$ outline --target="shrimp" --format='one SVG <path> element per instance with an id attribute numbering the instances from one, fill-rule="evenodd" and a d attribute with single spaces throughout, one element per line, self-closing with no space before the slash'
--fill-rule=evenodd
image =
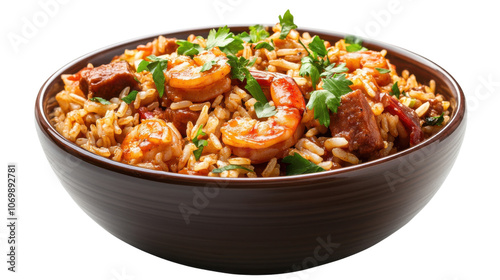
<path id="1" fill-rule="evenodd" d="M 392 82 L 390 73 L 381 73 L 374 68 L 380 68 L 385 69 L 392 70 L 390 65 L 387 60 L 380 52 L 372 51 L 360 51 L 356 52 L 352 52 L 344 54 L 340 58 L 340 62 L 344 62 L 351 73 L 357 69 L 363 69 L 368 74 L 374 77 L 376 82 L 380 86 L 384 86 Z"/>
<path id="2" fill-rule="evenodd" d="M 167 97 L 173 101 L 188 100 L 195 102 L 203 102 L 214 98 L 230 89 L 231 85 L 231 80 L 229 75 L 231 68 L 227 62 L 227 56 L 216 47 L 208 51 L 205 51 L 191 58 L 187 56 L 180 56 L 169 60 L 167 73 L 168 81 L 166 87 Z M 211 69 L 203 72 L 200 71 L 203 64 L 215 61 Z"/>
<path id="3" fill-rule="evenodd" d="M 248 158 L 254 163 L 259 163 L 267 161 L 276 156 L 280 157 L 284 156 L 284 151 L 295 144 L 303 134 L 304 126 L 301 122 L 303 113 L 305 109 L 305 100 L 298 86 L 291 77 L 284 75 L 269 75 L 264 79 L 264 72 L 253 70 L 252 75 L 258 76 L 257 81 L 262 81 L 262 85 L 266 85 L 266 81 L 271 81 L 270 86 L 271 96 L 278 112 L 273 116 L 264 121 L 253 119 L 246 117 L 239 117 L 230 120 L 223 125 L 221 129 L 222 137 L 223 142 L 232 148 L 232 153 L 238 156 Z"/>
<path id="4" fill-rule="evenodd" d="M 123 160 L 128 164 L 149 163 L 158 164 L 157 154 L 162 153 L 161 161 L 166 162 L 180 156 L 182 153 L 182 138 L 179 132 L 171 123 L 167 123 L 161 119 L 154 118 L 143 120 L 141 124 L 137 126 L 129 133 L 127 135 L 122 143 L 121 147 L 123 151 Z"/>

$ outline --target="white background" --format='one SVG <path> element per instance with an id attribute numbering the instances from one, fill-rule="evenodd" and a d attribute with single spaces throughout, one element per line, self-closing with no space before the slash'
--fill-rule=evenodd
<path id="1" fill-rule="evenodd" d="M 4 2 L 0 15 L 2 61 L 0 90 L 2 130 L 0 139 L 1 155 L 0 170 L 5 170 L 8 162 L 18 163 L 19 191 L 18 273 L 9 273 L 5 262 L 7 251 L 7 229 L 2 221 L 0 228 L 0 279 L 138 280 L 155 279 L 414 279 L 440 280 L 500 279 L 500 238 L 499 144 L 498 111 L 500 82 L 498 29 L 500 21 L 494 1 L 409 1 L 396 0 L 368 1 L 245 1 L 240 0 L 176 1 L 81 1 L 29 0 Z M 217 273 L 176 264 L 150 255 L 128 245 L 109 234 L 88 217 L 69 197 L 52 171 L 42 151 L 35 132 L 33 107 L 37 92 L 45 80 L 59 68 L 78 57 L 101 47 L 144 35 L 198 27 L 238 24 L 274 23 L 290 7 L 298 27 L 318 28 L 366 36 L 411 50 L 439 64 L 455 77 L 466 93 L 469 108 L 467 134 L 457 161 L 448 178 L 431 202 L 405 227 L 372 248 L 343 260 L 298 273 L 266 276 L 246 276 Z M 6 217 L 6 186 L 0 188 L 0 217 Z"/>

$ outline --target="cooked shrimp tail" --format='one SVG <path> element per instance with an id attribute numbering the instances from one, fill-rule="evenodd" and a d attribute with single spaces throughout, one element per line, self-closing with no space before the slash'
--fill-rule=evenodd
<path id="1" fill-rule="evenodd" d="M 302 135 L 304 127 L 300 124 L 302 119 L 302 114 L 305 109 L 305 103 L 303 95 L 296 83 L 291 77 L 284 75 L 275 76 L 271 75 L 267 76 L 256 71 L 250 73 L 259 77 L 258 81 L 265 81 L 271 80 L 270 84 L 271 96 L 274 103 L 277 109 L 277 113 L 273 116 L 264 121 L 248 118 L 237 117 L 225 123 L 221 129 L 223 142 L 232 148 L 234 154 L 250 158 L 253 163 L 265 162 L 276 156 L 295 144 Z"/>

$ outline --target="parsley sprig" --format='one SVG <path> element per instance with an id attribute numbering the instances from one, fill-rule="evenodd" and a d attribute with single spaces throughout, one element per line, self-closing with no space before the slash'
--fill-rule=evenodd
<path id="1" fill-rule="evenodd" d="M 184 40 L 177 40 L 176 42 L 179 46 L 176 52 L 181 55 L 193 56 L 199 54 L 205 50 L 209 50 L 215 47 L 219 47 L 221 51 L 227 54 L 232 54 L 234 55 L 244 48 L 243 45 L 245 36 L 235 36 L 226 25 L 225 27 L 221 27 L 217 30 L 214 29 L 210 30 L 206 43 L 206 48 L 202 48 L 199 44 L 194 43 Z M 251 36 L 246 33 L 249 39 Z"/>
<path id="2" fill-rule="evenodd" d="M 329 126 L 330 122 L 330 115 L 329 111 L 336 113 L 338 107 L 341 103 L 341 96 L 346 94 L 352 91 L 349 86 L 353 84 L 350 80 L 347 79 L 345 74 L 335 74 L 332 78 L 323 79 L 323 89 L 311 92 L 311 97 L 307 104 L 307 108 L 311 110 L 314 109 L 314 118 L 318 119 L 319 123 L 327 127 Z"/>
<path id="3" fill-rule="evenodd" d="M 392 71 L 389 69 L 382 68 L 376 67 L 375 68 L 380 74 L 384 74 L 389 73 Z"/>
<path id="4" fill-rule="evenodd" d="M 199 139 L 200 136 L 204 136 L 207 134 L 201 130 L 203 129 L 203 125 L 202 124 L 195 135 L 195 136 L 192 140 L 193 143 L 197 148 L 198 149 L 193 151 L 193 155 L 194 155 L 196 160 L 200 160 L 198 159 L 200 158 L 204 148 L 205 147 L 208 145 L 208 141 L 203 139 Z"/>
<path id="5" fill-rule="evenodd" d="M 237 79 L 243 82 L 246 78 L 246 84 L 245 88 L 257 101 L 254 105 L 255 112 L 258 118 L 270 117 L 276 114 L 275 106 L 271 106 L 268 101 L 260 86 L 254 77 L 253 77 L 248 69 L 248 67 L 252 66 L 255 61 L 250 61 L 242 57 L 237 57 L 233 55 L 228 55 L 228 63 L 231 67 L 231 76 L 233 79 Z"/>
<path id="6" fill-rule="evenodd" d="M 160 97 L 162 97 L 164 93 L 165 87 L 165 77 L 163 72 L 167 67 L 169 60 L 158 57 L 154 55 L 151 55 L 146 58 L 151 61 L 143 60 L 138 64 L 137 72 L 139 73 L 145 70 L 151 72 L 155 85 Z"/>
<path id="7" fill-rule="evenodd" d="M 216 60 L 211 60 L 204 63 L 204 64 L 200 70 L 200 72 L 204 72 L 210 70 L 213 66 L 213 65 L 217 64 L 218 61 Z"/>
<path id="8" fill-rule="evenodd" d="M 328 52 L 325 46 L 324 40 L 323 40 L 318 36 L 314 36 L 312 41 L 308 45 L 308 49 L 299 39 L 299 41 L 307 52 L 308 56 L 303 57 L 301 60 L 301 67 L 299 70 L 299 74 L 302 76 L 310 76 L 313 88 L 315 90 L 321 76 L 327 78 L 332 76 L 336 73 L 340 73 L 348 71 L 348 67 L 345 67 L 345 63 L 340 64 L 336 65 L 330 63 L 328 56 L 327 57 Z"/>
<path id="9" fill-rule="evenodd" d="M 321 167 L 304 158 L 299 154 L 297 153 L 293 153 L 295 154 L 283 158 L 282 162 L 288 164 L 286 167 L 286 175 L 295 175 L 311 173 L 320 172 L 326 170 Z"/>
<path id="10" fill-rule="evenodd" d="M 93 97 L 89 99 L 91 101 L 100 103 L 104 105 L 110 105 L 111 103 L 111 102 L 103 98 L 99 97 Z"/>
<path id="11" fill-rule="evenodd" d="M 259 49 L 264 48 L 270 51 L 273 51 L 275 49 L 273 45 L 269 43 L 264 41 L 265 42 L 261 42 L 256 45 L 255 45 L 254 49 Z"/>
<path id="12" fill-rule="evenodd" d="M 345 42 L 346 43 L 350 45 L 346 46 L 346 50 L 349 52 L 365 51 L 368 49 L 362 46 L 362 39 L 356 36 L 352 35 L 348 35 L 344 38 Z"/>
<path id="13" fill-rule="evenodd" d="M 121 99 L 127 104 L 130 104 L 135 101 L 136 97 L 138 93 L 138 91 L 134 90 L 132 91 L 126 96 Z"/>
<path id="14" fill-rule="evenodd" d="M 399 89 L 398 82 L 396 81 L 393 85 L 391 89 L 391 92 L 388 93 L 393 96 L 394 96 L 399 99 L 401 94 L 400 90 Z"/>
<path id="15" fill-rule="evenodd" d="M 339 73 L 348 72 L 349 70 L 346 66 L 346 64 L 345 63 L 341 63 L 336 65 L 335 64 L 331 64 L 325 68 L 324 67 L 324 71 L 320 76 L 322 77 L 329 78 L 333 76 L 334 74 Z"/>
<path id="16" fill-rule="evenodd" d="M 259 24 L 257 25 L 251 26 L 249 27 L 250 33 L 249 35 L 251 42 L 256 43 L 268 37 L 269 37 L 269 33 L 265 30 L 264 26 Z"/>
<path id="17" fill-rule="evenodd" d="M 181 55 L 184 55 L 193 57 L 193 56 L 198 54 L 204 50 L 199 44 L 197 44 L 184 40 L 177 40 L 176 42 L 179 46 L 177 49 L 177 53 Z"/>
<path id="18" fill-rule="evenodd" d="M 291 30 L 297 28 L 297 25 L 294 24 L 294 18 L 292 14 L 291 15 L 290 10 L 287 10 L 283 16 L 283 18 L 280 14 L 279 19 L 279 21 L 281 26 L 280 39 L 285 39 Z"/>
<path id="19" fill-rule="evenodd" d="M 209 33 L 206 44 L 207 44 L 206 49 L 209 50 L 215 47 L 219 47 L 221 51 L 229 55 L 229 54 L 234 55 L 244 48 L 243 45 L 244 41 L 239 37 L 234 35 L 227 26 L 218 28 L 218 30 L 212 29 Z"/>

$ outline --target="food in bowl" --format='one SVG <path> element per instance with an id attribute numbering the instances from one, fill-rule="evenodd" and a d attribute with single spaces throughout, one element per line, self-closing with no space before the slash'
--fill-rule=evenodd
<path id="1" fill-rule="evenodd" d="M 348 36 L 336 42 L 329 42 L 305 32 L 299 34 L 288 10 L 270 32 L 261 25 L 250 26 L 248 32 L 233 34 L 227 26 L 212 30 L 206 38 L 192 34 L 185 40 L 160 36 L 151 42 L 123 52 L 107 64 L 96 66 L 90 64 L 76 73 L 62 75 L 64 89 L 56 95 L 58 105 L 51 114 L 51 121 L 59 133 L 77 145 L 91 152 L 116 161 L 151 169 L 184 174 L 218 177 L 266 177 L 292 175 L 336 169 L 384 157 L 418 144 L 442 129 L 450 119 L 450 102 L 437 92 L 434 80 L 422 85 L 407 69 L 398 74 L 395 66 L 386 58 L 387 52 L 366 49 L 359 38 Z"/>

